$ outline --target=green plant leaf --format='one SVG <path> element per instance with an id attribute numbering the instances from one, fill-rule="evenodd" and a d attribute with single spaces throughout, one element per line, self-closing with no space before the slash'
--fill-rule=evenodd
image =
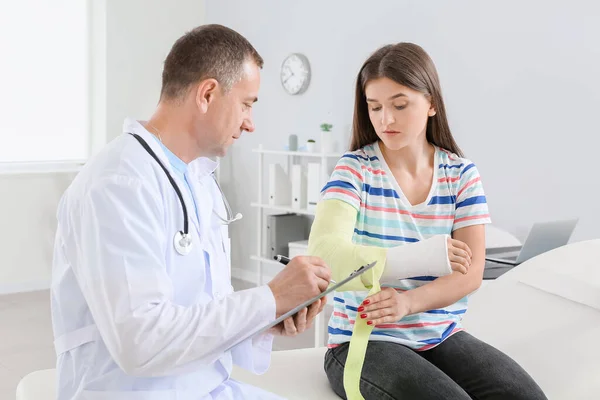
<path id="1" fill-rule="evenodd" d="M 327 131 L 327 132 L 331 130 L 332 126 L 332 124 L 324 123 L 320 125 L 321 130 L 323 131 Z"/>

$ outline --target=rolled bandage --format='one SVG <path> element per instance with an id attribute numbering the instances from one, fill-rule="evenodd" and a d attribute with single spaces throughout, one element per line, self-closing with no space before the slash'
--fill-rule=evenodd
<path id="1" fill-rule="evenodd" d="M 389 283 L 396 280 L 401 279 L 419 276 L 431 276 L 438 277 L 448 275 L 452 273 L 450 262 L 448 256 L 448 242 L 449 235 L 437 235 L 422 241 L 408 244 L 388 249 L 387 255 L 386 264 L 380 279 L 380 283 Z"/>

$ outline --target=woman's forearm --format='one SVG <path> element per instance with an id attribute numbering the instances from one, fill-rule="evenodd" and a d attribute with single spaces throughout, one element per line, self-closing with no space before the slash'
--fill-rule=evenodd
<path id="1" fill-rule="evenodd" d="M 446 307 L 455 303 L 467 295 L 475 291 L 481 285 L 481 277 L 477 274 L 470 270 L 468 274 L 464 275 L 458 272 L 454 272 L 450 275 L 438 278 L 434 281 L 417 288 L 407 291 L 401 294 L 409 304 L 409 314 L 414 314 L 440 308 Z"/>
<path id="2" fill-rule="evenodd" d="M 485 263 L 485 231 L 483 225 L 475 225 L 456 230 L 453 234 L 454 238 L 467 244 L 472 251 L 471 264 L 467 274 L 462 274 L 454 271 L 451 275 L 442 277 L 420 287 L 402 293 L 409 305 L 409 313 L 413 314 L 439 308 L 445 307 L 455 303 L 462 298 L 478 289 L 481 285 Z"/>

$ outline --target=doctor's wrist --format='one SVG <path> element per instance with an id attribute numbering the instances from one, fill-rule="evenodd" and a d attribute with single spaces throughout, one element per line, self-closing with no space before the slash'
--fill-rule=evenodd
<path id="1" fill-rule="evenodd" d="M 263 288 L 266 294 L 265 295 L 265 300 L 266 304 L 260 305 L 263 307 L 272 310 L 271 313 L 274 319 L 282 315 L 278 313 L 277 306 L 277 301 L 276 296 L 269 284 L 264 284 Z"/>
<path id="2" fill-rule="evenodd" d="M 281 293 L 278 289 L 277 285 L 271 282 L 264 286 L 267 286 L 272 296 L 273 302 L 275 305 L 275 314 L 276 318 L 277 318 L 286 312 L 283 308 L 283 293 Z"/>

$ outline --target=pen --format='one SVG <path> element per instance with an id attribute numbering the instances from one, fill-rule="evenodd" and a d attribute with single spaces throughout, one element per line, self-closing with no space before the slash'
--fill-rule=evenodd
<path id="1" fill-rule="evenodd" d="M 282 255 L 278 255 L 274 257 L 275 260 L 284 265 L 285 265 L 289 264 L 290 260 L 288 257 Z"/>
<path id="2" fill-rule="evenodd" d="M 291 260 L 287 257 L 282 255 L 278 255 L 274 257 L 275 260 L 284 265 L 288 265 Z M 336 284 L 336 281 L 332 280 L 330 280 L 331 285 L 332 284 Z"/>

